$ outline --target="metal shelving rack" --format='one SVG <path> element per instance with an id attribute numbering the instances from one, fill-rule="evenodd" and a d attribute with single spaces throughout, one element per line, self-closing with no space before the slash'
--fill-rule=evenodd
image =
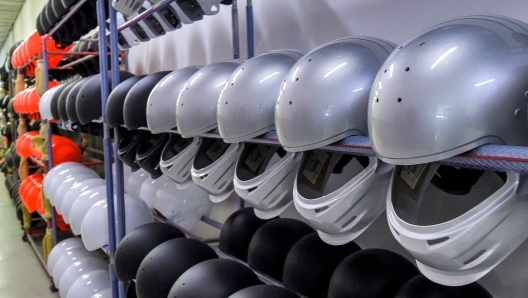
<path id="1" fill-rule="evenodd" d="M 124 236 L 125 230 L 123 164 L 118 158 L 114 159 L 116 172 L 115 179 L 115 203 L 112 179 L 112 154 L 117 157 L 117 143 L 112 144 L 110 128 L 103 122 L 103 138 L 107 189 L 109 233 L 110 237 L 109 246 L 104 249 L 109 255 L 111 260 L 109 269 L 112 281 L 113 297 L 125 297 L 125 284 L 118 281 L 115 275 L 113 265 L 113 257 L 117 244 Z M 109 4 L 110 27 L 107 33 L 105 23 L 105 0 L 97 0 L 97 8 L 99 31 L 99 36 L 108 37 L 99 39 L 99 53 L 107 52 L 107 41 L 110 45 L 110 66 L 107 59 L 99 59 L 102 85 L 101 91 L 103 120 L 106 113 L 106 104 L 109 93 L 119 83 L 119 53 L 117 40 L 119 32 L 135 24 L 161 9 L 171 4 L 175 0 L 165 0 L 147 10 L 118 27 L 115 9 Z M 528 147 L 507 146 L 499 145 L 485 145 L 467 153 L 440 161 L 437 163 L 461 167 L 528 174 Z M 331 145 L 321 148 L 328 151 L 343 152 L 366 156 L 375 156 L 368 137 L 360 136 L 353 136 Z M 252 0 L 247 0 L 246 11 L 247 21 L 248 59 L 254 56 L 253 16 Z M 237 1 L 232 2 L 233 40 L 233 58 L 240 58 Z M 247 142 L 274 145 L 280 145 L 276 132 L 272 131 Z M 154 215 L 157 220 L 176 226 L 185 233 L 188 237 L 198 239 L 208 243 L 216 241 L 216 239 L 202 239 L 165 218 L 154 210 Z M 81 0 L 48 35 L 43 36 L 43 40 L 47 39 L 67 21 L 88 0 Z M 281 285 L 281 283 L 263 274 L 256 272 L 263 283 Z M 45 70 L 48 69 L 47 54 L 53 53 L 47 52 L 45 42 L 42 54 Z M 221 251 L 215 246 L 216 253 L 221 257 L 243 262 Z M 201 219 L 210 225 L 220 229 L 222 224 L 208 218 Z M 201 135 L 206 138 L 221 138 L 217 130 Z M 54 231 L 54 244 L 56 244 L 56 220 L 54 210 L 52 224 Z M 48 167 L 52 169 L 51 145 L 48 141 L 48 148 L 49 156 Z M 116 128 L 113 132 L 115 140 L 119 140 L 120 131 Z M 44 71 L 46 89 L 49 81 L 48 72 Z M 81 62 L 81 59 L 63 67 L 68 67 Z M 48 138 L 51 138 L 51 129 L 48 125 Z M 172 130 L 168 132 L 178 134 L 178 130 Z M 243 201 L 239 200 L 239 207 L 243 207 Z M 107 87 L 111 79 L 111 89 Z M 80 55 L 85 53 L 75 53 Z"/>

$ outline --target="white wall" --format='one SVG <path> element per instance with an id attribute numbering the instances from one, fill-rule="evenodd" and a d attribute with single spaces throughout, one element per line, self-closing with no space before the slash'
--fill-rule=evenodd
<path id="1" fill-rule="evenodd" d="M 3 62 L 8 52 L 10 47 L 17 41 L 25 39 L 31 33 L 36 30 L 36 20 L 38 15 L 43 8 L 47 1 L 43 0 L 26 0 L 18 16 L 16 21 L 13 26 L 13 28 L 0 52 L 0 61 Z"/>
<path id="2" fill-rule="evenodd" d="M 254 0 L 255 32 L 255 55 L 276 49 L 287 48 L 308 51 L 328 41 L 347 36 L 372 36 L 386 39 L 396 43 L 401 43 L 435 23 L 454 17 L 475 14 L 495 14 L 504 15 L 528 22 L 528 2 L 524 0 L 443 0 L 306 0 Z M 163 70 L 171 70 L 190 65 L 204 65 L 215 61 L 232 58 L 231 33 L 231 18 L 230 7 L 222 6 L 219 15 L 205 18 L 204 20 L 132 49 L 130 55 L 130 70 L 138 75 Z M 528 243 L 524 243 L 509 257 L 479 282 L 496 297 L 520 298 L 528 296 Z M 382 215 L 356 242 L 363 248 L 376 247 L 390 249 L 411 258 L 393 238 L 387 226 L 386 215 Z M 242 58 L 246 58 L 245 1 L 239 0 Z M 221 221 L 234 209 L 234 201 L 217 206 L 212 216 Z M 288 214 L 295 217 L 295 210 L 291 209 Z M 206 232 L 201 226 L 199 230 Z"/>

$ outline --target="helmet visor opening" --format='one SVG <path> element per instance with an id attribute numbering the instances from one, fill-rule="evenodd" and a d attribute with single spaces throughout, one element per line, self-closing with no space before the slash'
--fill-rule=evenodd
<path id="1" fill-rule="evenodd" d="M 137 153 L 138 157 L 142 158 L 150 154 L 150 151 L 160 146 L 161 142 L 166 141 L 167 137 L 163 134 L 155 134 L 157 135 L 152 135 L 147 139 L 144 140 L 139 147 Z"/>
<path id="2" fill-rule="evenodd" d="M 272 146 L 260 144 L 244 144 L 244 149 L 238 160 L 236 170 L 236 177 L 242 181 L 248 181 L 264 173 L 268 169 L 277 163 L 281 158 L 285 156 L 286 152 L 281 146 Z"/>
<path id="3" fill-rule="evenodd" d="M 192 143 L 194 139 L 192 138 L 183 138 L 179 135 L 171 135 L 171 136 L 164 149 L 162 155 L 162 160 L 165 161 L 169 161 L 184 150 Z"/>
<path id="4" fill-rule="evenodd" d="M 204 168 L 214 163 L 224 154 L 231 144 L 226 143 L 222 140 L 218 139 L 204 139 L 202 143 L 199 148 L 193 163 L 194 169 L 199 170 Z"/>
<path id="5" fill-rule="evenodd" d="M 393 208 L 400 219 L 410 224 L 425 226 L 441 224 L 454 219 L 471 210 L 484 201 L 504 186 L 507 178 L 505 173 L 460 168 L 434 164 L 419 164 L 421 165 L 396 166 L 393 178 L 391 194 Z"/>
<path id="6" fill-rule="evenodd" d="M 139 140 L 140 139 L 144 139 L 142 138 L 147 137 L 147 132 L 145 131 L 139 131 L 141 132 L 135 131 L 127 131 L 124 135 L 120 141 L 119 145 L 119 149 L 123 151 L 124 151 L 128 150 L 130 146 L 135 146 Z"/>
<path id="7" fill-rule="evenodd" d="M 297 175 L 297 188 L 300 195 L 307 199 L 317 199 L 329 194 L 337 190 L 362 173 L 369 164 L 369 158 L 367 157 L 328 152 L 321 150 L 313 150 L 305 153 L 301 162 Z"/>

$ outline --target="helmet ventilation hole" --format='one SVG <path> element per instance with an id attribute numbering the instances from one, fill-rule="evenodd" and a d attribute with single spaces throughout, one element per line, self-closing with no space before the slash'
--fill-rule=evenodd
<path id="1" fill-rule="evenodd" d="M 405 71 L 407 72 L 411 69 L 409 67 L 406 67 Z"/>
<path id="2" fill-rule="evenodd" d="M 250 193 L 258 188 L 259 187 L 255 187 L 248 189 L 248 193 Z"/>
<path id="3" fill-rule="evenodd" d="M 292 101 L 290 101 L 289 104 L 292 105 Z"/>
<path id="4" fill-rule="evenodd" d="M 376 103 L 380 102 L 379 101 L 379 98 L 376 98 Z"/>
<path id="5" fill-rule="evenodd" d="M 438 244 L 439 244 L 448 240 L 449 240 L 449 237 L 443 237 L 441 238 L 429 240 L 427 240 L 428 245 L 432 246 Z"/>
<path id="6" fill-rule="evenodd" d="M 385 69 L 384 72 L 385 74 L 387 71 L 387 69 Z"/>
<path id="7" fill-rule="evenodd" d="M 480 251 L 472 257 L 464 262 L 464 265 L 467 265 L 473 262 L 483 255 L 486 251 L 487 250 L 482 250 Z"/>
<path id="8" fill-rule="evenodd" d="M 296 78 L 296 81 L 300 80 L 298 79 L 300 78 Z"/>
<path id="9" fill-rule="evenodd" d="M 330 206 L 325 206 L 323 207 L 314 209 L 315 213 L 319 213 L 324 211 L 328 209 L 329 207 Z"/>
<path id="10" fill-rule="evenodd" d="M 313 59 L 309 59 L 308 62 L 311 62 L 312 60 Z"/>
<path id="11" fill-rule="evenodd" d="M 400 46 L 399 49 L 402 49 L 403 47 L 404 46 Z"/>
<path id="12" fill-rule="evenodd" d="M 419 45 L 421 46 L 425 45 L 425 42 L 423 42 Z"/>
<path id="13" fill-rule="evenodd" d="M 358 216 L 354 216 L 348 220 L 344 223 L 342 224 L 342 228 L 344 228 L 351 224 L 357 217 Z"/>
<path id="14" fill-rule="evenodd" d="M 397 101 L 400 102 L 403 100 L 400 98 L 398 98 Z"/>
<path id="15" fill-rule="evenodd" d="M 227 105 L 228 103 L 229 102 L 224 103 Z"/>

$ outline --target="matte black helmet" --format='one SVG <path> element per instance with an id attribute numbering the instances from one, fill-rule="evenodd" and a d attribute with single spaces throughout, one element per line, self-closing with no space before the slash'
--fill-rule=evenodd
<path id="1" fill-rule="evenodd" d="M 257 286 L 252 286 L 241 290 L 235 293 L 227 298 L 272 298 L 270 297 L 277 298 L 299 298 L 299 296 L 292 291 L 288 289 L 282 287 L 271 285 L 255 285 Z"/>
<path id="2" fill-rule="evenodd" d="M 66 110 L 67 118 L 73 123 L 79 122 L 76 111 L 76 100 L 77 96 L 81 89 L 84 85 L 91 77 L 86 77 L 88 78 L 84 78 L 76 84 L 75 85 L 70 91 L 66 99 Z M 60 112 L 60 106 L 59 108 L 59 114 Z"/>
<path id="3" fill-rule="evenodd" d="M 242 289 L 252 286 L 257 285 L 261 283 L 257 276 L 250 268 L 236 261 L 224 259 L 215 259 L 202 262 L 194 266 L 181 275 L 174 284 L 167 298 L 189 297 L 212 298 L 222 298 L 227 297 Z"/>
<path id="4" fill-rule="evenodd" d="M 167 297 L 176 281 L 182 274 L 195 265 L 205 261 L 217 258 L 217 256 L 213 249 L 205 243 L 195 239 L 185 238 L 177 238 L 165 242 L 157 246 L 149 253 L 145 257 L 141 263 L 136 278 L 136 290 L 139 297 L 144 298 L 150 298 Z M 200 287 L 210 287 L 204 279 Z M 182 295 L 177 297 L 192 297 L 190 296 Z M 202 296 L 192 296 L 196 298 Z"/>
<path id="5" fill-rule="evenodd" d="M 66 83 L 61 85 L 57 87 L 56 91 L 53 95 L 50 102 L 50 109 L 53 119 L 58 120 L 60 119 L 60 117 L 58 109 L 58 102 L 61 95 L 62 91 L 64 91 L 67 87 L 76 82 L 69 82 L 71 83 Z"/>
<path id="6" fill-rule="evenodd" d="M 165 76 L 171 72 L 169 71 L 161 71 L 148 75 L 136 83 L 129 91 L 125 99 L 123 111 L 124 121 L 126 128 L 130 130 L 137 129 L 141 127 L 147 127 L 146 111 L 147 103 L 150 93 L 157 83 Z M 173 95 L 177 97 L 177 94 Z"/>
<path id="7" fill-rule="evenodd" d="M 239 209 L 228 217 L 222 227 L 219 240 L 219 248 L 223 251 L 244 261 L 247 261 L 248 252 L 251 240 L 256 231 L 269 220 L 264 220 L 257 217 L 254 213 L 254 208 L 247 207 L 249 208 Z"/>
<path id="8" fill-rule="evenodd" d="M 106 112 L 106 121 L 110 128 L 114 128 L 120 126 L 124 124 L 123 113 L 125 99 L 127 95 L 130 90 L 137 82 L 145 77 L 145 75 L 140 76 L 136 76 L 129 78 L 125 80 L 117 86 L 113 90 L 110 94 L 107 101 Z"/>
<path id="9" fill-rule="evenodd" d="M 441 285 L 433 282 L 429 280 L 424 276 L 420 274 L 411 279 L 406 283 L 403 286 L 394 297 L 397 298 L 469 298 L 467 297 L 476 298 L 492 298 L 492 295 L 483 287 L 477 283 L 473 283 L 462 286 L 453 286 L 453 287 Z"/>
<path id="10" fill-rule="evenodd" d="M 149 252 L 162 243 L 172 239 L 186 237 L 183 233 L 174 226 L 159 222 L 152 222 L 136 228 L 126 235 L 122 241 L 119 244 L 116 250 L 114 261 L 115 270 L 117 278 L 123 281 L 128 281 L 136 278 L 137 271 L 144 258 Z"/>
<path id="11" fill-rule="evenodd" d="M 84 125 L 89 123 L 92 121 L 97 119 L 102 116 L 101 97 L 101 75 L 99 74 L 94 76 L 86 82 L 79 92 L 77 96 L 76 103 L 76 112 L 80 123 Z M 127 79 L 135 75 L 125 71 L 120 71 L 120 83 Z M 109 87 L 110 85 L 110 79 L 109 81 Z"/>
<path id="12" fill-rule="evenodd" d="M 66 107 L 66 102 L 71 90 L 82 81 L 75 81 L 70 84 L 65 88 L 64 88 L 59 96 L 56 104 L 57 108 L 57 110 L 60 120 L 64 121 L 64 122 L 69 120 L 68 117 Z M 53 114 L 53 108 L 52 110 L 52 116 Z"/>
<path id="13" fill-rule="evenodd" d="M 305 223 L 295 219 L 285 218 L 280 218 L 266 223 L 259 228 L 253 236 L 250 243 L 248 254 L 248 265 L 259 272 L 263 273 L 281 281 L 283 272 L 284 264 L 288 253 L 294 244 L 303 237 L 316 231 Z"/>
<path id="14" fill-rule="evenodd" d="M 350 242 L 346 244 L 338 246 L 333 246 L 326 243 L 321 240 L 317 233 L 312 233 L 302 238 L 296 242 L 289 252 L 286 258 L 283 274 L 283 281 L 284 285 L 298 293 L 308 296 L 312 298 L 326 297 L 328 290 L 330 281 L 332 274 L 341 261 L 351 254 L 361 249 L 355 242 Z"/>
<path id="15" fill-rule="evenodd" d="M 382 249 L 365 249 L 351 254 L 340 263 L 334 272 L 331 279 L 328 294 L 328 298 L 336 298 L 359 297 L 373 298 L 394 297 L 400 288 L 410 279 L 419 274 L 418 269 L 410 261 L 396 253 Z"/>

